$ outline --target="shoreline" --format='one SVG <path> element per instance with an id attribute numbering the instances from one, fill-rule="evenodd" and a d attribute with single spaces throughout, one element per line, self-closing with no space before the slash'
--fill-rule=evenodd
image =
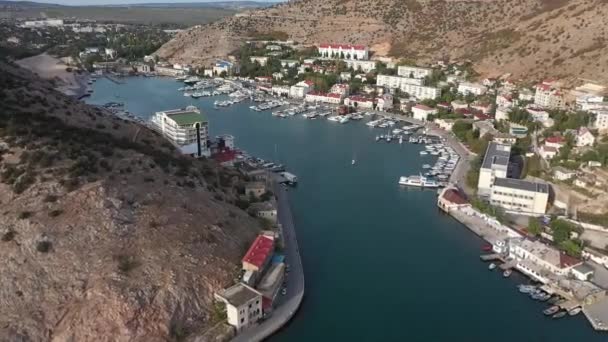
<path id="1" fill-rule="evenodd" d="M 266 339 L 280 330 L 291 321 L 299 309 L 303 300 L 305 289 L 305 283 L 302 262 L 296 236 L 294 220 L 289 201 L 287 188 L 280 185 L 275 178 L 273 181 L 273 189 L 276 195 L 278 204 L 278 217 L 279 227 L 282 237 L 285 242 L 284 250 L 286 259 L 291 268 L 291 272 L 287 273 L 288 298 L 272 312 L 271 316 L 259 324 L 244 330 L 230 341 L 237 342 L 257 342 Z"/>
<path id="2" fill-rule="evenodd" d="M 44 79 L 55 81 L 55 89 L 66 95 L 79 99 L 83 98 L 87 93 L 89 76 L 88 71 L 78 75 L 75 71 L 69 72 L 65 69 L 69 67 L 60 59 L 44 53 L 38 55 L 22 59 L 16 62 L 18 65 L 37 74 Z"/>

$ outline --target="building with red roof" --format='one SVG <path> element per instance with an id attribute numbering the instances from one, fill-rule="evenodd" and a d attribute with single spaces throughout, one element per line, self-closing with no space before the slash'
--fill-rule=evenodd
<path id="1" fill-rule="evenodd" d="M 318 91 L 309 91 L 305 96 L 305 101 L 308 102 L 337 104 L 341 103 L 344 96 L 343 94 L 335 93 L 326 93 Z"/>
<path id="2" fill-rule="evenodd" d="M 339 44 L 329 44 L 325 43 L 319 45 L 318 50 L 319 54 L 324 57 L 329 58 L 353 59 L 360 60 L 369 60 L 369 52 L 367 47 L 363 45 Z"/>
<path id="3" fill-rule="evenodd" d="M 247 271 L 262 272 L 270 261 L 274 251 L 274 238 L 269 236 L 263 235 L 258 235 L 243 258 L 242 261 L 242 266 L 243 270 Z"/>
<path id="4" fill-rule="evenodd" d="M 450 212 L 452 210 L 467 206 L 471 206 L 470 205 L 466 198 L 466 195 L 457 188 L 455 187 L 446 187 L 442 192 L 438 198 L 438 207 L 446 212 Z"/>
<path id="5" fill-rule="evenodd" d="M 558 149 L 562 147 L 566 144 L 566 140 L 564 137 L 560 136 L 552 136 L 545 139 L 545 146 L 552 147 Z"/>

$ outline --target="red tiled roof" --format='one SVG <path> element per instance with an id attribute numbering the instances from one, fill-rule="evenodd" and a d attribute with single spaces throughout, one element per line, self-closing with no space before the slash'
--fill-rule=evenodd
<path id="1" fill-rule="evenodd" d="M 360 102 L 372 102 L 374 101 L 370 98 L 365 97 L 361 96 L 350 96 L 349 99 L 349 101 Z"/>
<path id="2" fill-rule="evenodd" d="M 348 50 L 352 49 L 357 50 L 365 50 L 366 48 L 365 46 L 361 45 L 340 44 L 330 44 L 326 43 L 324 44 L 320 44 L 319 48 L 326 48 L 339 49 Z"/>
<path id="3" fill-rule="evenodd" d="M 560 252 L 560 266 L 563 268 L 573 266 L 581 263 L 582 261 L 576 258 L 570 256 L 562 252 Z"/>
<path id="4" fill-rule="evenodd" d="M 314 85 L 314 81 L 308 80 L 307 80 L 303 81 L 303 82 L 310 86 Z"/>
<path id="5" fill-rule="evenodd" d="M 472 114 L 472 111 L 470 109 L 466 108 L 459 108 L 455 110 L 457 111 L 456 112 L 464 115 L 468 115 Z"/>
<path id="6" fill-rule="evenodd" d="M 565 142 L 565 139 L 563 137 L 559 136 L 553 136 L 545 139 L 545 142 L 554 143 L 560 143 L 560 144 Z"/>
<path id="7" fill-rule="evenodd" d="M 449 108 L 452 106 L 448 103 L 442 102 L 443 103 L 438 103 L 437 106 L 440 107 Z"/>
<path id="8" fill-rule="evenodd" d="M 547 91 L 551 89 L 551 86 L 548 84 L 541 83 L 543 84 L 539 84 L 535 87 L 538 87 L 536 88 L 543 91 Z"/>
<path id="9" fill-rule="evenodd" d="M 468 202 L 464 196 L 465 195 L 461 194 L 458 190 L 454 189 L 449 189 L 448 191 L 447 189 L 443 196 L 444 199 L 450 202 L 458 205 L 467 204 Z"/>
<path id="10" fill-rule="evenodd" d="M 491 118 L 490 116 L 485 114 L 479 113 L 478 113 L 474 115 L 475 118 L 479 120 L 487 120 Z"/>
<path id="11" fill-rule="evenodd" d="M 431 111 L 434 109 L 423 104 L 418 104 L 413 107 L 414 108 L 427 111 Z"/>
<path id="12" fill-rule="evenodd" d="M 262 266 L 267 259 L 272 254 L 274 247 L 274 240 L 267 236 L 262 235 L 258 235 L 243 258 L 242 261 L 252 264 L 258 267 L 258 268 Z"/>

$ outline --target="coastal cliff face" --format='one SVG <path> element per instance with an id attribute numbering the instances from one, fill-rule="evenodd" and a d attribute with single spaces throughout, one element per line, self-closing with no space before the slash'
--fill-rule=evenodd
<path id="1" fill-rule="evenodd" d="M 52 85 L 17 67 L 0 62 L 0 201 L 2 208 L 0 220 L 0 341 L 163 341 L 193 338 L 218 322 L 212 303 L 213 292 L 233 282 L 237 274 L 239 258 L 259 229 L 259 223 L 231 204 L 233 191 L 241 177 L 209 162 L 182 158 L 157 134 L 136 124 L 124 121 L 66 97 L 52 89 Z"/>
<path id="2" fill-rule="evenodd" d="M 421 63 L 442 58 L 469 59 L 475 62 L 477 70 L 484 75 L 493 76 L 508 73 L 525 80 L 551 76 L 565 79 L 583 77 L 607 82 L 608 48 L 606 44 L 608 2 L 601 0 L 488 0 L 479 1 L 459 0 L 428 1 L 416 0 L 299 0 L 277 5 L 271 8 L 245 12 L 210 24 L 197 26 L 179 34 L 155 53 L 171 61 L 204 65 L 229 54 L 247 40 L 269 35 L 294 40 L 303 45 L 317 44 L 327 42 L 364 44 L 370 46 L 376 56 L 390 56 L 411 59 Z"/>

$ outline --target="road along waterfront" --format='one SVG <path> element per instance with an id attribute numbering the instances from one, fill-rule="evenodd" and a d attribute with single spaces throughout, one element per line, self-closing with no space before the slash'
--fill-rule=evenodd
<path id="1" fill-rule="evenodd" d="M 423 163 L 432 163 L 435 157 L 419 155 L 422 145 L 374 142 L 374 137 L 381 132 L 358 122 L 340 124 L 322 119 L 307 120 L 299 116 L 283 119 L 273 118 L 269 112 L 252 112 L 247 101 L 227 108 L 213 109 L 214 98 L 190 99 L 175 90 L 181 85 L 170 79 L 131 78 L 122 86 L 102 79 L 96 82 L 90 102 L 99 104 L 111 101 L 125 102 L 127 110 L 147 118 L 155 111 L 183 107 L 192 103 L 200 107 L 209 119 L 211 135 L 231 133 L 236 137 L 236 144 L 253 155 L 285 164 L 299 179 L 299 187 L 289 190 L 289 199 L 297 232 L 306 282 L 306 295 L 298 312 L 287 326 L 271 337 L 270 341 L 460 341 L 556 341 L 573 340 L 589 342 L 605 341 L 605 335 L 594 331 L 582 315 L 557 321 L 545 318 L 542 313 L 543 306 L 518 292 L 515 285 L 528 280 L 514 274 L 506 280 L 497 272 L 488 272 L 487 265 L 479 261 L 480 251 L 485 242 L 449 216 L 440 213 L 436 206 L 436 192 L 402 188 L 397 185 L 398 176 L 417 174 Z M 354 154 L 357 159 L 356 165 L 350 165 Z"/>

